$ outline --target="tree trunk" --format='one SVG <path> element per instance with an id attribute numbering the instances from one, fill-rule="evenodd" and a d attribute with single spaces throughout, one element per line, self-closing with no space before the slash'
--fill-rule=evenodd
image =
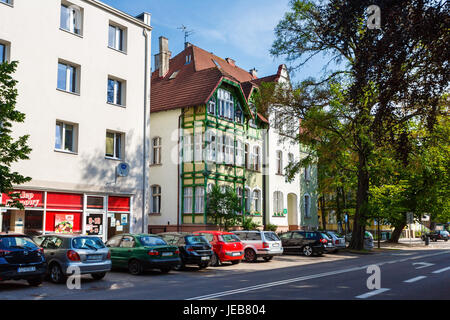
<path id="1" fill-rule="evenodd" d="M 351 241 L 349 246 L 351 249 L 360 250 L 364 249 L 364 239 L 366 223 L 366 219 L 367 209 L 369 194 L 369 173 L 367 169 L 367 156 L 364 152 L 365 148 L 360 148 L 359 156 L 358 171 L 358 184 L 357 193 L 356 212 L 354 218 L 353 230 L 352 235 Z"/>
<path id="2" fill-rule="evenodd" d="M 321 207 L 321 211 L 322 219 L 323 229 L 326 230 L 327 224 L 326 225 L 325 208 L 325 199 L 323 194 L 322 197 L 320 199 Z"/>
<path id="3" fill-rule="evenodd" d="M 342 226 L 342 212 L 340 202 L 340 189 L 342 189 L 338 187 L 336 190 L 336 219 L 338 223 L 338 229 L 339 229 L 339 226 Z M 339 230 L 337 231 L 342 232 L 342 230 Z"/>
<path id="4" fill-rule="evenodd" d="M 398 243 L 400 237 L 405 226 L 406 226 L 406 222 L 402 222 L 401 224 L 395 225 L 394 230 L 392 233 L 391 237 L 389 240 L 389 242 L 394 243 Z"/>

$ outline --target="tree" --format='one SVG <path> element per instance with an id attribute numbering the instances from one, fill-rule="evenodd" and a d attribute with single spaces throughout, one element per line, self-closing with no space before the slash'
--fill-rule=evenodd
<path id="1" fill-rule="evenodd" d="M 0 65 L 0 193 L 8 193 L 12 191 L 14 185 L 22 184 L 31 180 L 31 177 L 26 177 L 15 171 L 11 171 L 11 165 L 20 160 L 27 160 L 31 149 L 27 144 L 29 136 L 26 135 L 15 138 L 12 135 L 12 129 L 13 123 L 22 123 L 25 119 L 25 114 L 15 109 L 18 93 L 16 87 L 17 81 L 12 78 L 12 75 L 15 71 L 17 67 L 17 62 L 5 62 Z M 15 206 L 21 208 L 20 204 L 17 200 L 16 194 L 12 194 L 13 202 L 10 206 Z"/>
<path id="2" fill-rule="evenodd" d="M 287 88 L 273 90 L 274 96 L 270 102 L 271 107 L 292 116 L 302 118 L 302 130 L 297 137 L 299 142 L 312 141 L 311 145 L 326 143 L 336 140 L 354 161 L 357 185 L 356 190 L 356 208 L 354 216 L 353 231 L 350 247 L 354 249 L 363 249 L 365 228 L 369 217 L 369 191 L 371 179 L 370 165 L 379 154 L 374 151 L 381 146 L 389 146 L 395 150 L 395 156 L 406 165 L 412 147 L 408 144 L 411 133 L 408 129 L 408 121 L 422 119 L 432 131 L 439 113 L 438 107 L 449 83 L 449 29 L 449 10 L 444 1 L 422 0 L 397 1 L 393 0 L 366 1 L 334 0 L 325 1 L 291 0 L 291 11 L 287 13 L 275 29 L 276 37 L 271 52 L 274 56 L 285 56 L 293 64 L 293 69 L 299 69 L 315 56 L 321 54 L 329 58 L 329 62 L 334 64 L 333 70 L 324 73 L 320 80 L 308 79 L 293 89 Z M 381 8 L 381 29 L 369 29 L 366 25 L 369 15 L 367 8 L 374 3 Z M 316 138 L 323 131 L 327 131 L 327 141 L 322 141 Z"/>
<path id="3" fill-rule="evenodd" d="M 209 218 L 221 229 L 229 230 L 230 227 L 235 226 L 241 221 L 241 216 L 237 214 L 241 209 L 240 202 L 238 197 L 236 193 L 232 188 L 227 186 L 223 189 L 215 184 L 212 189 L 208 194 L 207 213 Z"/>

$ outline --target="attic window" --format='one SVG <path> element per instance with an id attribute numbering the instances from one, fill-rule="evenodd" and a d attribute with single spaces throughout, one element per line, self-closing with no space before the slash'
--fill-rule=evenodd
<path id="1" fill-rule="evenodd" d="M 178 71 L 173 72 L 171 76 L 170 75 L 169 80 L 174 79 L 178 74 L 180 70 L 176 70 Z"/>
<path id="2" fill-rule="evenodd" d="M 216 66 L 216 67 L 220 69 L 222 67 L 220 65 L 216 60 L 212 59 L 212 60 Z"/>
<path id="3" fill-rule="evenodd" d="M 190 54 L 186 56 L 186 61 L 185 65 L 187 65 L 191 63 L 192 57 Z"/>

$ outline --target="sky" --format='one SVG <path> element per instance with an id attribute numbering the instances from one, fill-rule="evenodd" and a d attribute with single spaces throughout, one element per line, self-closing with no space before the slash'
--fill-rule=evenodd
<path id="1" fill-rule="evenodd" d="M 275 38 L 274 29 L 278 23 L 289 9 L 289 0 L 101 0 L 105 3 L 129 14 L 135 16 L 143 12 L 151 13 L 152 37 L 152 55 L 158 54 L 159 48 L 158 37 L 163 36 L 169 39 L 169 49 L 172 53 L 172 58 L 184 49 L 184 33 L 179 28 L 183 25 L 193 32 L 187 40 L 193 44 L 222 58 L 233 58 L 238 66 L 246 70 L 254 68 L 258 71 L 258 77 L 268 76 L 276 73 L 279 65 L 287 62 L 281 57 L 272 57 L 269 51 Z M 320 57 L 308 63 L 303 69 L 291 75 L 291 81 L 299 81 L 311 76 L 318 76 L 324 63 Z"/>

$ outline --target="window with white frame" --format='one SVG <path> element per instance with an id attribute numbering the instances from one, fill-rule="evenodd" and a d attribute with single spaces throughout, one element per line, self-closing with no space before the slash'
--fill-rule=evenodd
<path id="1" fill-rule="evenodd" d="M 118 26 L 110 24 L 109 26 L 108 41 L 108 46 L 111 48 L 121 51 L 125 51 L 125 33 L 124 29 Z"/>
<path id="2" fill-rule="evenodd" d="M 189 134 L 188 134 L 183 137 L 183 156 L 184 162 L 191 162 L 193 158 L 193 136 Z"/>
<path id="3" fill-rule="evenodd" d="M 234 162 L 234 140 L 232 136 L 228 135 L 223 135 L 224 139 L 225 153 L 225 163 L 228 164 L 233 164 Z"/>
<path id="4" fill-rule="evenodd" d="M 204 213 L 204 187 L 198 186 L 195 189 L 195 213 Z"/>
<path id="5" fill-rule="evenodd" d="M 310 217 L 311 215 L 310 208 L 311 210 L 311 199 L 309 195 L 307 193 L 304 197 L 304 209 L 305 217 Z"/>
<path id="6" fill-rule="evenodd" d="M 241 187 L 237 187 L 236 190 L 236 192 L 240 206 L 241 210 L 238 212 L 242 213 L 243 201 L 243 189 Z"/>
<path id="7" fill-rule="evenodd" d="M 253 152 L 252 159 L 253 157 L 252 169 L 256 171 L 259 171 L 260 169 L 260 147 L 258 146 L 254 146 L 253 148 Z"/>
<path id="8" fill-rule="evenodd" d="M 249 105 L 250 109 L 252 113 L 253 119 L 252 117 L 249 121 L 249 125 L 254 128 L 256 127 L 256 124 L 257 112 L 256 108 L 254 104 L 250 102 Z"/>
<path id="9" fill-rule="evenodd" d="M 234 103 L 232 94 L 228 91 L 223 89 L 219 89 L 217 93 L 218 102 L 219 106 L 219 116 L 231 120 L 235 119 L 234 118 Z"/>
<path id="10" fill-rule="evenodd" d="M 216 115 L 216 100 L 214 96 L 213 96 L 208 103 L 208 114 L 212 115 Z"/>
<path id="11" fill-rule="evenodd" d="M 158 185 L 153 185 L 151 188 L 151 209 L 151 213 L 161 213 L 161 187 Z"/>
<path id="12" fill-rule="evenodd" d="M 116 79 L 112 78 L 108 78 L 107 98 L 107 102 L 111 104 L 121 105 L 125 105 L 124 101 L 125 81 L 123 81 Z"/>
<path id="13" fill-rule="evenodd" d="M 210 129 L 206 132 L 206 160 L 208 161 L 215 162 L 216 160 L 216 136 L 214 131 Z"/>
<path id="14" fill-rule="evenodd" d="M 193 188 L 191 187 L 185 187 L 184 189 L 183 210 L 184 213 L 192 213 L 192 208 L 193 192 Z"/>
<path id="15" fill-rule="evenodd" d="M 13 5 L 13 0 L 0 0 L 0 2 L 5 3 L 11 5 Z"/>
<path id="16" fill-rule="evenodd" d="M 277 151 L 276 154 L 276 173 L 280 175 L 284 174 L 283 173 L 283 158 L 282 151 Z"/>
<path id="17" fill-rule="evenodd" d="M 161 139 L 160 137 L 156 137 L 152 139 L 152 164 L 161 164 Z"/>
<path id="18" fill-rule="evenodd" d="M 239 102 L 236 103 L 235 117 L 235 121 L 242 124 L 244 121 L 244 117 L 243 110 Z"/>
<path id="19" fill-rule="evenodd" d="M 236 142 L 236 165 L 241 167 L 244 166 L 245 162 L 244 155 L 244 145 L 242 141 L 243 140 L 237 139 Z"/>
<path id="20" fill-rule="evenodd" d="M 283 193 L 279 191 L 275 191 L 273 195 L 273 201 L 274 213 L 279 213 L 283 212 L 284 208 L 283 197 Z"/>
<path id="21" fill-rule="evenodd" d="M 194 161 L 196 161 L 198 162 L 203 160 L 203 144 L 202 133 L 200 132 L 196 132 L 194 136 Z"/>
<path id="22" fill-rule="evenodd" d="M 244 164 L 246 169 L 247 167 L 247 170 L 250 166 L 250 148 L 249 144 L 246 143 L 244 149 L 245 147 L 244 153 L 245 151 L 244 162 L 245 162 Z"/>
<path id="23" fill-rule="evenodd" d="M 244 192 L 245 206 L 245 211 L 246 213 L 250 212 L 251 208 L 250 190 L 250 189 L 251 188 L 246 187 Z"/>
<path id="24" fill-rule="evenodd" d="M 220 131 L 218 131 L 217 134 L 217 163 L 221 163 L 224 162 L 225 156 L 225 149 L 224 138 L 224 134 Z"/>
<path id="25" fill-rule="evenodd" d="M 120 159 L 124 158 L 123 157 L 123 151 L 124 145 L 123 147 L 124 134 L 122 133 L 107 131 L 106 134 L 106 147 L 105 156 L 109 158 Z"/>
<path id="26" fill-rule="evenodd" d="M 260 197 L 261 192 L 258 190 L 254 190 L 253 193 L 253 207 L 256 212 L 261 212 L 261 204 L 260 206 L 261 200 L 261 195 Z"/>
<path id="27" fill-rule="evenodd" d="M 82 8 L 68 3 L 61 3 L 60 22 L 60 28 L 75 34 L 80 35 L 82 34 Z"/>
<path id="28" fill-rule="evenodd" d="M 55 150 L 73 152 L 77 152 L 76 140 L 77 130 L 77 125 L 60 121 L 56 121 L 55 144 Z"/>
<path id="29" fill-rule="evenodd" d="M 68 63 L 62 62 L 58 62 L 58 71 L 57 88 L 64 91 L 74 93 L 78 93 L 78 78 L 79 68 L 74 65 Z"/>
<path id="30" fill-rule="evenodd" d="M 8 46 L 4 43 L 0 43 L 0 63 L 3 63 L 7 61 L 8 60 L 7 53 Z"/>

